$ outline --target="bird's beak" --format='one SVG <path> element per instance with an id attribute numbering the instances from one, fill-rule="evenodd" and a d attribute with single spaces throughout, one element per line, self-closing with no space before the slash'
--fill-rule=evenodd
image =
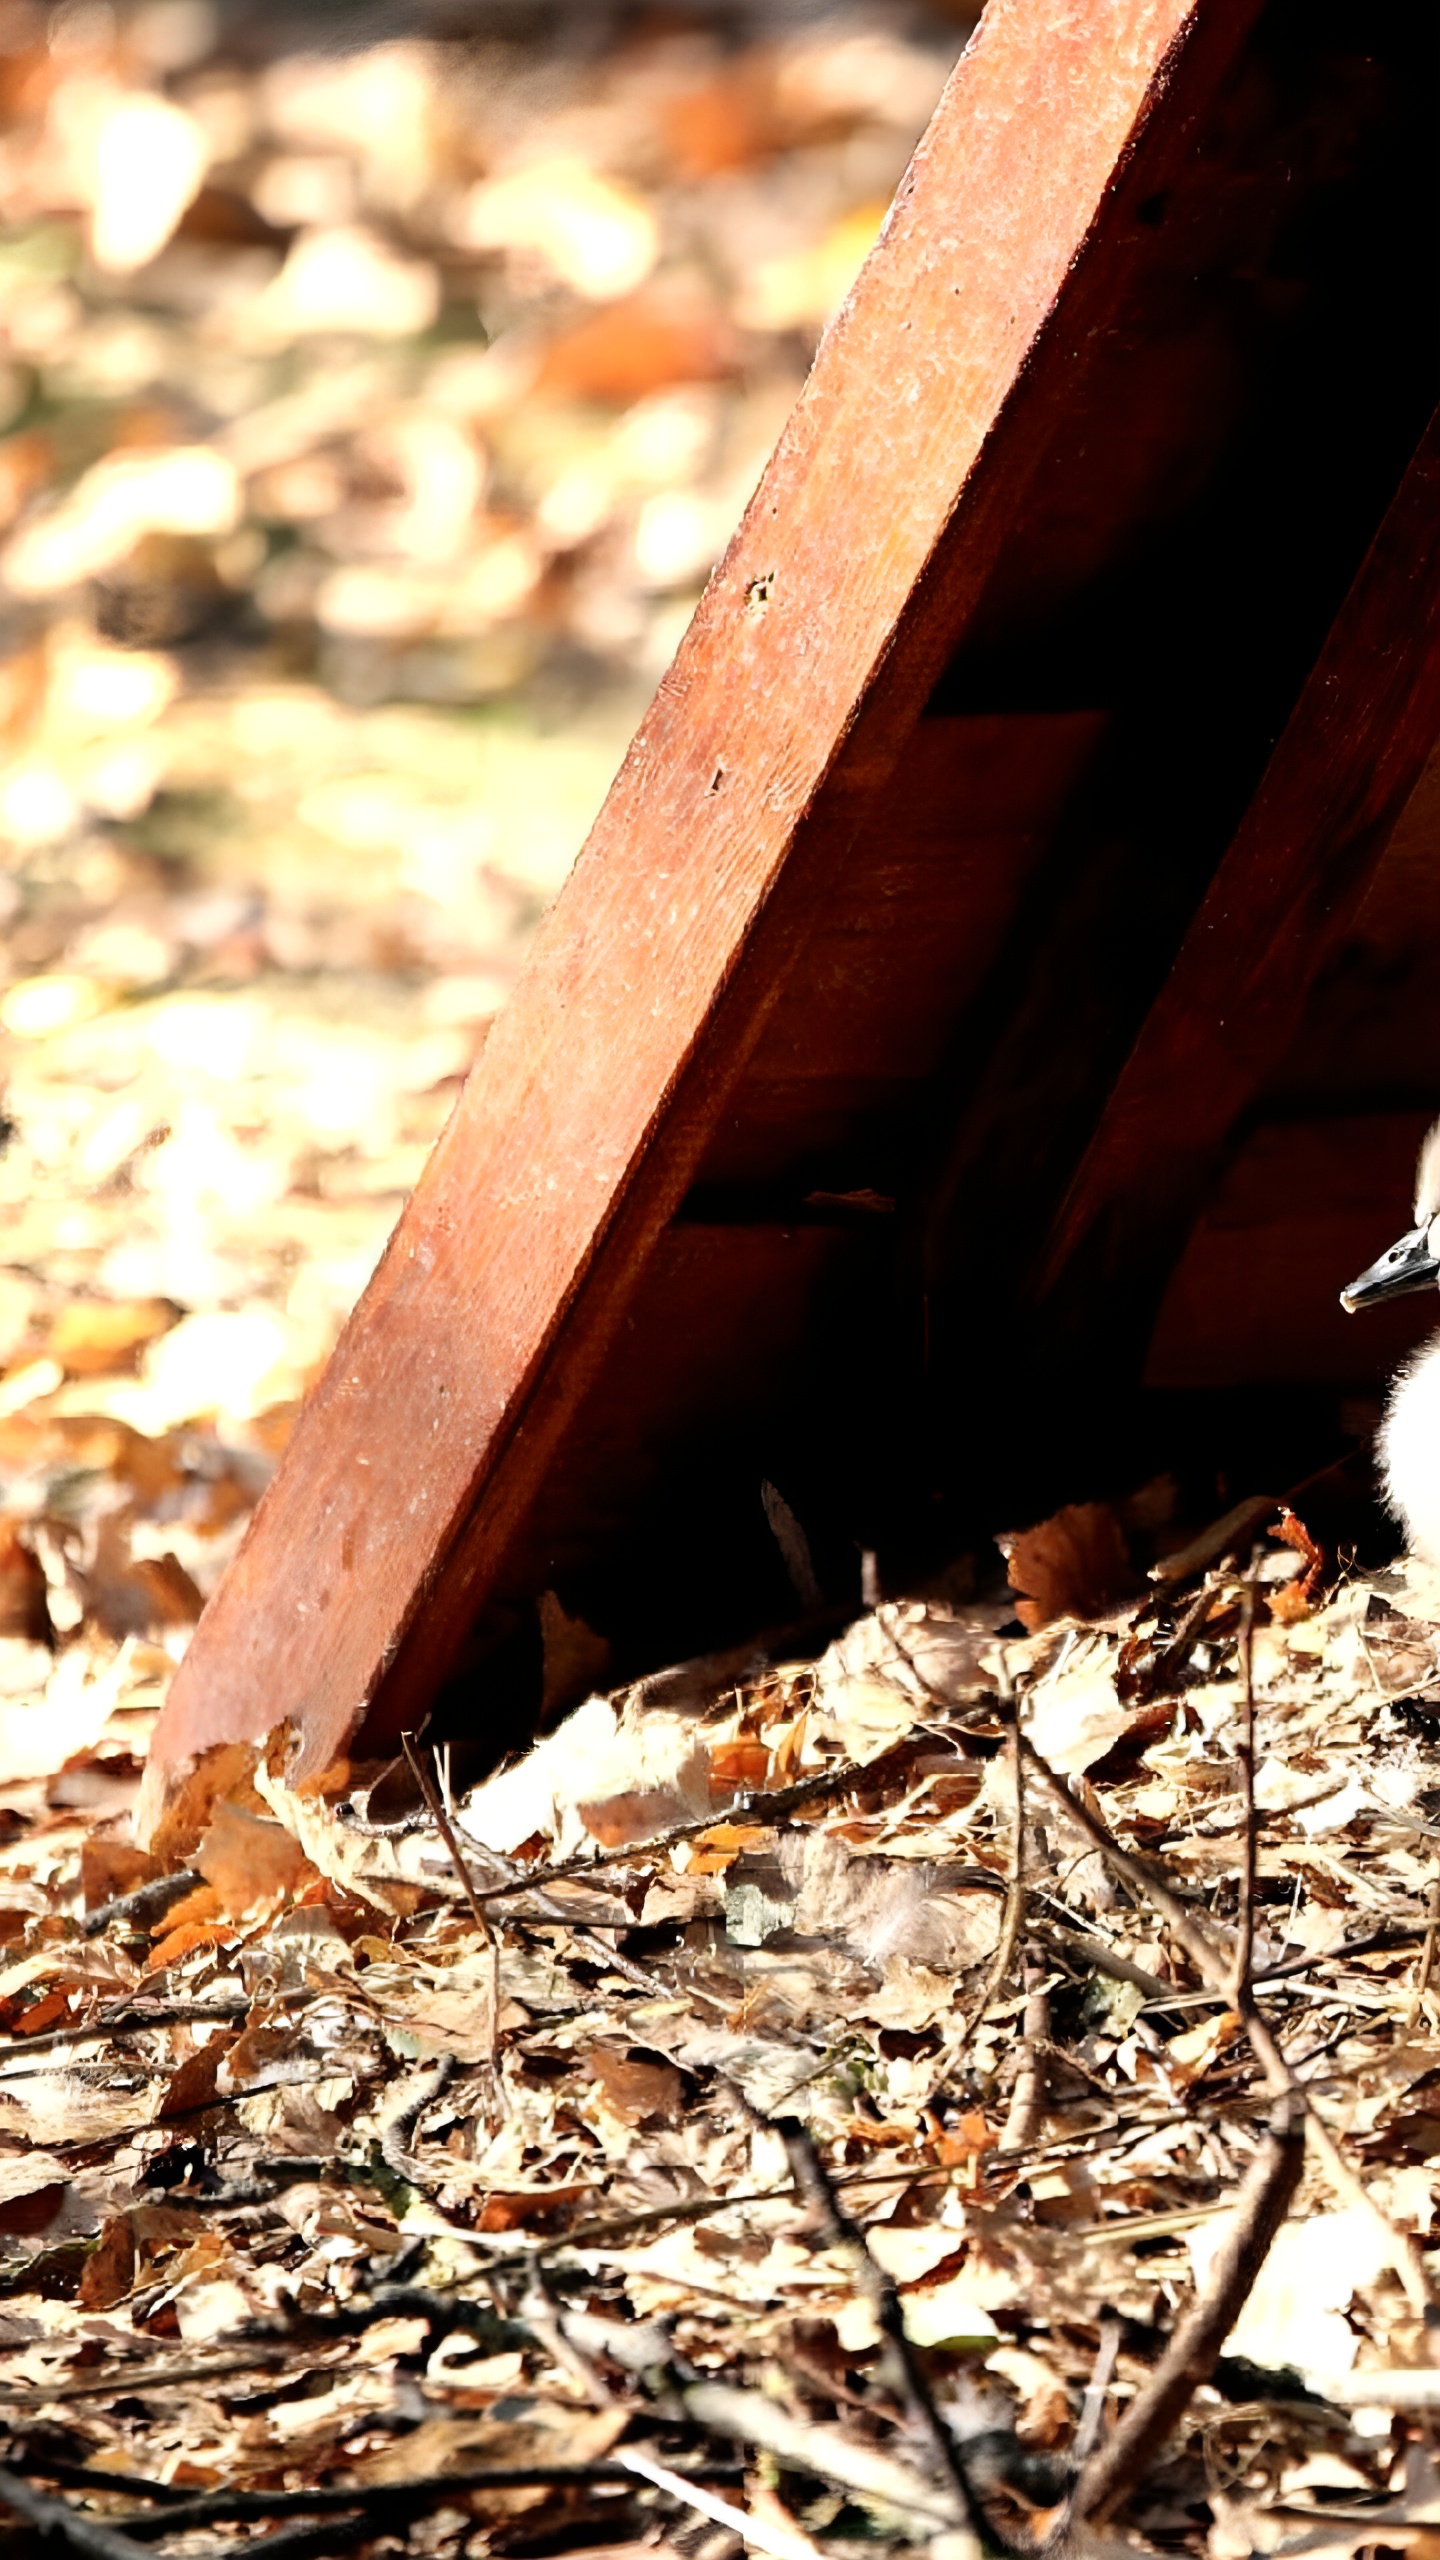
<path id="1" fill-rule="evenodd" d="M 1427 1224 L 1406 1234 L 1340 1293 L 1340 1304 L 1350 1314 L 1399 1296 L 1435 1285 L 1440 1276 L 1440 1263 L 1431 1247 L 1431 1229 Z"/>

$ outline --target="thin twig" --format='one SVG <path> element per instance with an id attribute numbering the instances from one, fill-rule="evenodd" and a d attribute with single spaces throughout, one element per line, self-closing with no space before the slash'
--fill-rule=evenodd
<path id="1" fill-rule="evenodd" d="M 1032 1912 L 1030 1924 L 1032 1932 L 1064 1954 L 1105 1973 L 1113 1979 L 1140 1989 L 1151 2003 L 1160 2004 L 1175 1996 L 1175 1986 L 1166 1983 L 1152 1971 L 1107 1946 L 1104 1941 Z"/>
<path id="2" fill-rule="evenodd" d="M 1304 2116 L 1299 2093 L 1285 2093 L 1273 2107 L 1266 2136 L 1240 2188 L 1232 2228 L 1213 2265 L 1207 2285 L 1178 2326 L 1152 2375 L 1102 2448 L 1086 2464 L 1071 2500 L 1072 2515 L 1094 2522 L 1104 2522 L 1122 2502 L 1173 2429 L 1194 2393 L 1210 2376 L 1299 2185 L 1304 2163 Z"/>
<path id="3" fill-rule="evenodd" d="M 1436 2315 L 1435 2294 L 1420 2251 L 1411 2238 L 1393 2225 L 1351 2164 L 1303 2083 L 1296 2082 L 1306 2106 L 1311 2140 L 1333 2188 L 1346 2204 L 1362 2207 L 1376 2227 L 1413 2310 L 1429 2328 Z M 1289 2071 L 1266 2024 L 1256 2011 L 1244 2020 L 1251 2045 L 1268 2076 Z"/>
<path id="4" fill-rule="evenodd" d="M 203 1889 L 207 1880 L 197 1871 L 183 1869 L 165 1876 L 154 1878 L 84 1914 L 78 1922 L 79 1935 L 92 1940 L 114 1926 L 132 1921 L 148 1922 L 157 1919 L 192 1891 Z"/>
<path id="5" fill-rule="evenodd" d="M 691 1983 L 682 1989 L 660 1977 L 596 1934 L 535 1883 L 526 1881 L 509 1860 L 487 1847 L 480 1852 L 493 1864 L 510 1870 L 510 1882 L 498 1890 L 483 1892 L 475 1887 L 452 1827 L 437 1818 L 437 1801 L 422 1779 L 407 1740 L 407 1757 L 450 1855 L 463 1881 L 466 1898 L 479 1927 L 489 1932 L 481 1907 L 485 1901 L 506 1899 L 521 1889 L 538 1914 L 568 1929 L 577 1945 L 651 1996 L 673 2001 L 682 1996 L 718 2014 L 724 2014 L 728 2004 Z"/>
<path id="6" fill-rule="evenodd" d="M 476 1890 L 479 1901 L 488 1905 L 521 1900 L 558 1882 L 583 1881 L 614 1867 L 632 1867 L 726 1827 L 773 1828 L 792 1813 L 827 1798 L 844 1797 L 861 1782 L 876 1783 L 874 1770 L 864 1764 L 847 1762 L 814 1773 L 784 1788 L 739 1795 L 729 1805 L 608 1850 L 597 1849 L 532 1871 L 514 1870 L 509 1881 Z M 498 1853 L 477 1843 L 481 1855 L 496 1861 Z M 903 1793 L 906 1783 L 896 1779 L 896 1793 Z"/>
<path id="7" fill-rule="evenodd" d="M 638 2450 L 624 2449 L 616 2456 L 617 2466 L 655 2487 L 679 2503 L 740 2537 L 746 2546 L 771 2555 L 771 2560 L 814 2560 L 813 2545 L 797 2528 L 792 2533 L 719 2497 Z"/>
<path id="8" fill-rule="evenodd" d="M 1106 2402 L 1123 2333 L 1123 2323 L 1111 2313 L 1102 2318 L 1095 2358 L 1085 2392 L 1071 2452 L 1071 2460 L 1080 2467 L 1088 2460 L 1099 2438 Z"/>
<path id="9" fill-rule="evenodd" d="M 242 2350 L 205 2360 L 179 2360 L 171 2364 L 130 2365 L 112 2357 L 103 2375 L 88 2370 L 76 2375 L 57 2376 L 53 2384 L 8 2388 L 0 2377 L 0 2405 L 26 2414 L 73 2401 L 177 2387 L 194 2382 L 208 2382 L 265 2369 L 285 2359 L 289 2340 L 267 2339 Z M 311 2364 L 320 2362 L 319 2356 L 311 2356 Z"/>
<path id="10" fill-rule="evenodd" d="M 1188 1659 L 1202 1627 L 1212 1611 L 1217 1595 L 1215 1587 L 1208 1582 L 1182 1612 L 1173 1636 L 1154 1658 L 1146 1679 L 1146 1694 L 1153 1699 L 1169 1693 Z"/>
<path id="11" fill-rule="evenodd" d="M 1333 1961 L 1338 1963 L 1365 1953 L 1391 1951 L 1413 1943 L 1428 1934 L 1428 1921 L 1394 1921 L 1341 1941 L 1329 1947 L 1301 1954 L 1261 1970 L 1252 1977 L 1257 1987 L 1267 1987 L 1317 1969 Z"/>
<path id="12" fill-rule="evenodd" d="M 210 2020 L 222 2022 L 248 2017 L 251 2005 L 248 1995 L 241 1995 L 212 2000 L 196 1998 L 141 2004 L 130 2002 L 112 2012 L 102 2012 L 85 2023 L 77 2022 L 29 2037 L 15 2033 L 6 2059 L 21 2059 L 89 2042 L 108 2043 L 118 2038 L 173 2024 Z M 0 2070 L 0 2081 L 20 2075 Z M 308 1999 L 319 1996 L 308 1988 L 302 1996 Z"/>
<path id="13" fill-rule="evenodd" d="M 1309 2092 L 1296 2080 L 1252 1994 L 1241 2014 L 1246 2035 L 1273 2095 L 1280 2096 L 1298 2089 L 1305 2105 L 1313 2144 L 1333 2187 L 1345 2203 L 1363 2207 L 1384 2239 L 1388 2256 L 1416 2313 L 1427 2321 L 1434 2317 L 1434 2295 L 1421 2255 L 1412 2240 L 1395 2228 L 1345 2157 Z M 1060 1777 L 1026 1737 L 1020 1737 L 1027 1763 L 1060 1808 L 1102 1854 L 1115 1872 L 1159 1912 L 1205 1982 L 1233 1999 L 1234 1950 L 1217 1944 L 1167 1884 L 1117 1842 L 1099 1816 L 1069 1793 Z"/>
<path id="14" fill-rule="evenodd" d="M 477 2490 L 623 2483 L 635 2467 L 623 2458 L 576 2464 L 566 2462 L 473 2466 L 407 2482 L 326 2484 L 285 2491 L 220 2490 L 125 2514 L 120 2521 L 127 2534 L 151 2541 L 209 2524 L 343 2513 L 360 2503 L 388 2524 L 398 2515 L 436 2500 Z M 105 2475 L 92 2469 L 85 2476 L 86 2486 L 132 2493 L 134 2484 L 122 2474 Z"/>
<path id="15" fill-rule="evenodd" d="M 265 2554 L 265 2560 L 310 2560 L 310 2556 L 371 2539 L 374 2531 L 367 2502 L 357 2495 L 349 2512 L 308 2522 L 301 2520 L 277 2527 L 272 2533 L 252 2538 L 245 2545 L 247 2554 Z M 226 2537 L 191 2547 L 184 2560 L 236 2560 L 236 2543 L 232 2537 Z"/>
<path id="16" fill-rule="evenodd" d="M 1434 1970 L 1438 1937 L 1440 1937 L 1440 1866 L 1438 1864 L 1431 1881 L 1427 1922 L 1419 1969 L 1406 2021 L 1406 2029 L 1412 2029 L 1419 2022 Z"/>
<path id="17" fill-rule="evenodd" d="M 767 2394 L 704 2381 L 685 2388 L 681 2396 L 685 2415 L 702 2428 L 758 2447 L 806 2474 L 877 2499 L 900 2512 L 924 2517 L 933 2526 L 955 2527 L 954 2501 L 950 2494 L 911 2469 L 836 2429 L 793 2419 Z"/>
<path id="18" fill-rule="evenodd" d="M 926 2441 L 954 2502 L 954 2523 L 974 2539 L 975 2560 L 979 2560 L 982 2520 L 952 2434 L 939 2415 L 920 2361 L 905 2329 L 902 2308 L 895 2284 L 871 2253 L 863 2233 L 845 2214 L 809 2131 L 794 2118 L 775 2120 L 774 2127 L 784 2143 L 796 2187 L 831 2243 L 843 2249 L 851 2259 L 885 2345 L 885 2360 L 892 2384 Z"/>
<path id="19" fill-rule="evenodd" d="M 1050 2051 L 1050 2003 L 1048 1978 L 1042 1966 L 1027 1959 L 1024 1968 L 1026 1998 L 1022 2024 L 1021 2055 L 1007 2118 L 998 2149 L 1003 2153 L 1027 2149 L 1039 2138 L 1045 2114 L 1047 2091 L 1047 2056 Z"/>
<path id="20" fill-rule="evenodd" d="M 401 1735 L 403 1752 L 463 1889 L 476 1931 L 488 1958 L 486 1998 L 481 2037 L 493 2061 L 498 2033 L 499 1995 L 499 1958 L 496 1938 L 471 1877 L 432 1771 L 426 1766 L 410 1732 Z"/>
<path id="21" fill-rule="evenodd" d="M 47 2539 L 59 2539 L 89 2560 L 145 2560 L 143 2546 L 115 2528 L 72 2507 L 68 2502 L 36 2490 L 9 2468 L 0 2468 L 0 2500 Z"/>
<path id="22" fill-rule="evenodd" d="M 537 2258 L 530 2272 L 530 2279 L 520 2307 L 527 2324 L 555 2367 L 576 2382 L 594 2409 L 612 2407 L 615 2395 L 600 2370 L 597 2358 L 581 2339 L 568 2334 L 562 2320 L 562 2306 L 557 2298 L 552 2270 Z"/>
<path id="23" fill-rule="evenodd" d="M 1038 1777 L 1060 1809 L 1105 1858 L 1116 1874 L 1161 1914 L 1176 1941 L 1211 1987 L 1227 1993 L 1233 1968 L 1230 1954 L 1219 1951 L 1180 1896 L 1146 1864 L 1122 1847 L 1099 1816 L 1077 1795 L 1072 1795 L 1062 1779 L 1023 1732 L 1019 1736 L 1020 1750 L 1029 1770 Z"/>
<path id="24" fill-rule="evenodd" d="M 1253 1539 L 1255 1531 L 1283 1505 L 1279 1497 L 1254 1497 L 1246 1499 L 1192 1538 L 1185 1546 L 1162 1558 L 1150 1568 L 1149 1579 L 1162 1587 L 1179 1583 L 1233 1551 L 1247 1535 Z"/>
<path id="25" fill-rule="evenodd" d="M 1241 1676 L 1241 1729 L 1237 1754 L 1243 1812 L 1243 1841 L 1238 1922 L 1231 1986 L 1235 2005 L 1242 2014 L 1251 2003 L 1257 1849 L 1255 1790 L 1255 1724 L 1253 1670 L 1253 1639 L 1255 1586 L 1253 1569 L 1241 1589 L 1238 1657 Z"/>
<path id="26" fill-rule="evenodd" d="M 1069 1924 L 1032 1911 L 1029 1928 L 1063 1952 L 1145 1992 L 1150 2006 L 1195 2005 L 1211 1998 L 1228 1998 L 1228 1993 L 1182 1991 L 1092 1935 Z M 1257 1988 L 1273 1985 L 1367 1953 L 1388 1951 L 1407 1946 L 1428 1935 L 1428 1920 L 1392 1921 L 1336 1942 L 1327 1948 L 1306 1951 L 1254 1972 L 1251 1978 Z"/>
<path id="27" fill-rule="evenodd" d="M 946 2041 L 945 2071 L 947 2077 L 965 2052 L 1009 1974 L 1015 1958 L 1025 1912 L 1025 1837 L 1024 1766 L 1018 1706 L 1002 1655 L 1001 1672 L 1001 1698 L 1011 1722 L 1014 1824 L 1009 1875 L 998 1940 L 987 1970 L 983 1988 L 965 2016 L 956 2035 Z"/>
<path id="28" fill-rule="evenodd" d="M 541 1907 L 545 1915 L 571 1931 L 576 1946 L 607 1968 L 613 1970 L 649 1996 L 671 2004 L 687 2001 L 717 2017 L 729 2017 L 729 2003 L 695 1984 L 671 1983 L 586 1927 L 577 1927 L 573 1919 L 547 1897 L 541 1897 Z"/>

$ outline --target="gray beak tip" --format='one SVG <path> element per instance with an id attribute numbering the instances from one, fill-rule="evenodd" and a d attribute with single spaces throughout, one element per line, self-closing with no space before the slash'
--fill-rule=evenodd
<path id="1" fill-rule="evenodd" d="M 1440 1274 L 1440 1258 L 1431 1248 L 1431 1227 L 1418 1227 L 1404 1236 L 1339 1292 L 1341 1308 L 1351 1314 L 1434 1285 Z"/>

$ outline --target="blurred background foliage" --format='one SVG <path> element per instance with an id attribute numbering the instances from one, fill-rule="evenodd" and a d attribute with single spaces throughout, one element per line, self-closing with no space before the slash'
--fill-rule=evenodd
<path id="1" fill-rule="evenodd" d="M 53 1514 L 60 1475 L 134 1473 L 136 1446 L 196 1425 L 249 1458 L 241 1492 L 199 1504 L 184 1569 L 204 1588 L 385 1237 L 751 490 L 967 34 L 971 8 L 507 6 L 309 11 L 223 0 L 0 0 L 0 840 L 0 1017 L 8 1146 L 0 1160 L 0 1456 L 16 1521 Z M 166 1494 L 168 1553 L 185 1506 Z"/>

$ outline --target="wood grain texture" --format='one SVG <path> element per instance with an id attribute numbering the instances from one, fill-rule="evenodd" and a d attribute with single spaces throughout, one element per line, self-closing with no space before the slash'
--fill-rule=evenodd
<path id="1" fill-rule="evenodd" d="M 1360 910 L 1371 880 L 1440 736 L 1440 423 L 1436 419 L 1420 445 L 1107 1105 L 1055 1225 L 1037 1294 L 1054 1302 L 1068 1292 L 1077 1310 L 1105 1291 L 1132 1311 L 1169 1268 L 1221 1162 L 1232 1131 L 1284 1059 L 1301 1026 L 1309 989 Z"/>
<path id="2" fill-rule="evenodd" d="M 415 1722 L 516 1535 L 773 1004 L 775 991 L 824 898 L 827 870 L 864 820 L 977 600 L 997 546 L 1138 237 L 1136 208 L 1176 156 L 1254 21 L 1257 0 L 993 0 L 901 188 L 880 244 L 824 344 L 803 397 L 534 953 L 193 1643 L 154 1738 L 142 1820 L 151 1819 L 173 1774 L 213 1743 L 298 1727 L 302 1778 L 341 1750 L 382 1685 L 387 1728 Z"/>

